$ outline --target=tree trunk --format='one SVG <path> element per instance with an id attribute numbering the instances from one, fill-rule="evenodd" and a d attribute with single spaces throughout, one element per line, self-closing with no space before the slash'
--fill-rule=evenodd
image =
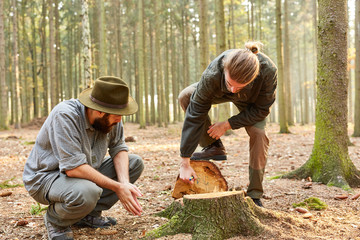
<path id="1" fill-rule="evenodd" d="M 337 1 L 323 0 L 319 0 L 319 7 L 318 56 L 317 84 L 318 90 L 317 94 L 315 139 L 312 153 L 308 161 L 304 165 L 292 172 L 285 175 L 285 177 L 300 178 L 305 178 L 310 176 L 315 182 L 321 182 L 330 186 L 337 186 L 347 190 L 351 187 L 358 187 L 360 184 L 360 173 L 349 158 L 348 149 L 347 120 L 347 91 L 348 87 L 347 70 L 347 29 L 346 0 Z"/>
<path id="2" fill-rule="evenodd" d="M 355 95 L 354 114 L 354 129 L 353 136 L 356 137 L 360 137 L 360 1 L 358 0 L 356 1 L 355 14 L 355 46 L 356 50 L 355 67 Z"/>
<path id="3" fill-rule="evenodd" d="M 280 133 L 289 133 L 288 126 L 286 119 L 286 110 L 285 99 L 284 78 L 284 74 L 283 53 L 282 35 L 281 26 L 281 0 L 276 0 L 276 36 L 277 48 L 276 46 L 277 51 L 277 55 L 278 75 L 278 97 L 279 107 Z"/>
<path id="4" fill-rule="evenodd" d="M 208 29 L 208 6 L 207 1 L 209 0 L 200 0 L 199 2 L 200 20 L 199 18 L 200 24 L 200 42 L 199 40 L 200 46 L 200 71 L 203 72 L 207 67 L 209 63 L 209 50 Z"/>
<path id="5" fill-rule="evenodd" d="M 5 41 L 4 32 L 5 34 L 4 27 L 4 10 L 3 1 L 0 1 L 0 75 L 1 103 L 0 124 L 0 129 L 8 129 L 8 112 L 7 95 L 8 91 L 6 83 L 5 58 Z"/>
<path id="6" fill-rule="evenodd" d="M 171 54 L 171 79 L 172 93 L 173 113 L 174 121 L 175 123 L 178 119 L 178 107 L 177 109 L 178 102 L 177 98 L 178 94 L 177 87 L 176 65 L 176 46 L 174 33 L 173 20 L 174 19 L 171 19 L 170 24 L 170 34 Z M 171 13 L 172 18 L 173 18 L 174 13 Z"/>
<path id="7" fill-rule="evenodd" d="M 17 11 L 16 0 L 12 0 L 13 12 L 13 30 L 12 28 L 13 34 L 12 32 L 13 40 L 12 38 L 13 44 L 13 89 L 12 94 L 13 101 L 14 119 L 15 129 L 19 129 L 21 128 L 20 121 L 21 117 L 20 96 L 19 76 L 18 61 L 18 47 L 17 42 L 18 38 L 17 34 L 18 30 L 17 25 Z"/>
<path id="8" fill-rule="evenodd" d="M 232 37 L 233 46 L 232 48 L 236 49 L 236 40 L 235 25 L 234 8 L 234 0 L 231 0 L 231 6 L 230 4 L 231 11 L 230 9 L 231 14 L 230 12 L 231 21 Z"/>
<path id="9" fill-rule="evenodd" d="M 163 104 L 164 106 L 163 97 L 163 87 L 162 83 L 163 81 L 163 77 L 161 65 L 161 61 L 160 42 L 160 28 L 159 11 L 157 6 L 158 2 L 159 1 L 153 0 L 154 11 L 155 15 L 155 44 L 156 74 L 157 98 L 157 105 L 158 125 L 159 127 L 163 126 L 164 120 L 164 111 Z"/>
<path id="10" fill-rule="evenodd" d="M 82 0 L 82 32 L 83 50 L 82 54 L 83 56 L 84 72 L 84 76 L 86 87 L 87 88 L 91 87 L 93 85 L 92 80 L 92 73 L 91 66 L 92 62 L 91 57 L 91 44 L 90 31 L 88 13 L 88 5 L 87 0 Z"/>
<path id="11" fill-rule="evenodd" d="M 153 26 L 152 21 L 149 22 L 150 42 L 150 97 L 151 95 L 150 112 L 151 116 L 150 121 L 153 126 L 156 122 L 156 118 L 155 101 L 155 82 L 154 75 L 155 77 L 154 56 L 154 43 L 153 38 L 154 34 L 152 24 Z"/>
<path id="12" fill-rule="evenodd" d="M 39 87 L 37 73 L 37 52 L 36 50 L 37 46 L 36 42 L 37 38 L 36 33 L 37 30 L 35 24 L 35 2 L 30 3 L 32 4 L 31 9 L 32 7 L 31 21 L 32 41 L 32 68 L 33 88 L 33 102 L 34 118 L 36 118 L 40 117 L 40 104 Z"/>
<path id="13" fill-rule="evenodd" d="M 99 11 L 99 16 L 94 16 L 99 18 L 99 29 L 98 27 L 99 33 L 98 31 L 99 37 L 99 76 L 103 76 L 107 74 L 106 61 L 106 35 L 105 22 L 105 18 L 104 1 L 100 0 L 97 0 L 96 3 L 97 3 L 97 7 Z"/>
<path id="14" fill-rule="evenodd" d="M 49 113 L 49 96 L 48 79 L 47 72 L 48 74 L 47 59 L 47 53 L 46 49 L 47 49 L 46 45 L 47 41 L 46 32 L 46 28 L 47 8 L 47 2 L 48 1 L 44 0 L 42 2 L 42 10 L 41 31 L 41 60 L 42 70 L 43 90 L 43 107 L 42 116 L 47 116 Z"/>
<path id="15" fill-rule="evenodd" d="M 54 12 L 53 1 L 55 0 L 49 0 L 49 4 L 50 8 L 49 13 L 49 38 L 50 58 L 50 76 L 51 82 L 50 80 L 51 105 L 51 109 L 57 104 L 56 87 L 56 77 L 55 66 L 56 68 L 55 61 L 56 61 L 55 56 L 55 49 L 54 44 L 55 46 L 55 41 L 54 16 Z"/>
<path id="16" fill-rule="evenodd" d="M 115 4 L 116 8 L 115 14 L 116 18 L 116 36 L 117 40 L 116 44 L 117 56 L 117 73 L 120 78 L 124 77 L 123 76 L 122 60 L 123 56 L 122 49 L 122 17 L 121 0 L 117 0 Z"/>
<path id="17" fill-rule="evenodd" d="M 288 0 L 285 0 L 284 5 L 284 78 L 286 97 L 286 107 L 287 121 L 290 126 L 294 125 L 293 111 L 292 96 L 292 88 L 290 71 L 291 59 L 290 55 L 289 24 L 289 15 L 288 4 Z"/>
<path id="18" fill-rule="evenodd" d="M 308 64 L 307 59 L 308 55 L 307 54 L 307 46 L 306 31 L 306 27 L 307 26 L 303 25 L 304 29 L 303 38 L 303 64 L 304 78 L 303 83 L 304 95 L 304 124 L 309 124 L 310 119 L 309 114 L 310 116 L 309 95 L 309 85 L 307 69 Z"/>
<path id="19" fill-rule="evenodd" d="M 167 126 L 170 120 L 170 102 L 169 93 L 170 95 L 169 86 L 169 46 L 168 27 L 168 20 L 169 16 L 168 13 L 167 13 L 164 19 L 164 23 L 165 29 L 164 33 L 165 35 L 165 55 L 164 74 L 164 101 L 164 114 L 165 126 Z M 168 9 L 167 3 L 163 2 L 163 9 Z M 186 51 L 188 51 L 187 48 Z"/>
<path id="20" fill-rule="evenodd" d="M 144 41 L 144 30 L 143 32 L 144 24 L 144 10 L 143 3 L 144 5 L 144 0 L 139 0 L 138 3 L 138 24 L 137 43 L 138 63 L 139 85 L 137 86 L 138 92 L 138 96 L 139 102 L 138 100 L 139 108 L 139 118 L 140 128 L 143 129 L 146 127 L 144 107 L 143 99 L 144 95 Z"/>
<path id="21" fill-rule="evenodd" d="M 26 26 L 27 17 L 26 14 L 28 7 L 26 1 L 22 1 L 21 4 L 21 15 L 21 36 L 18 37 L 18 43 L 19 49 L 24 49 L 19 51 L 19 72 L 22 74 L 19 74 L 20 79 L 19 80 L 21 89 L 23 90 L 21 96 L 22 120 L 22 122 L 29 122 L 31 114 L 33 100 L 32 97 L 32 93 L 33 89 L 28 85 L 32 85 L 29 80 L 31 79 L 28 66 L 29 66 L 28 60 L 31 58 L 28 54 L 32 55 L 32 48 L 35 46 L 32 46 L 29 40 L 30 38 L 28 34 L 28 30 Z M 29 51 L 24 50 L 29 48 Z M 20 34 L 20 27 L 19 32 Z"/>
<path id="22" fill-rule="evenodd" d="M 58 6 L 59 4 L 59 0 L 53 0 L 54 4 L 55 3 L 53 8 L 55 20 L 55 36 L 56 52 L 55 50 L 56 60 L 55 64 L 56 66 L 56 80 L 55 78 L 56 86 L 56 104 L 63 100 L 63 85 L 62 62 L 61 58 L 62 59 L 61 55 L 62 55 L 61 47 L 61 43 L 60 38 L 61 40 L 60 23 L 60 19 Z"/>

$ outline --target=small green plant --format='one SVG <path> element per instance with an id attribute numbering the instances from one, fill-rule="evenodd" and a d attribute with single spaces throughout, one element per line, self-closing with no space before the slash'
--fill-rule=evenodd
<path id="1" fill-rule="evenodd" d="M 27 141 L 23 142 L 23 145 L 34 145 L 35 143 L 35 141 Z"/>
<path id="2" fill-rule="evenodd" d="M 302 202 L 298 203 L 294 203 L 293 206 L 294 208 L 299 207 L 308 208 L 306 209 L 313 210 L 322 210 L 327 208 L 329 206 L 324 202 L 319 199 L 320 198 L 313 197 L 311 197 L 306 199 Z"/>
<path id="3" fill-rule="evenodd" d="M 14 184 L 10 184 L 8 183 L 16 178 L 14 177 L 8 180 L 6 180 L 0 183 L 0 189 L 13 188 L 20 186 L 23 186 L 23 184 L 16 184 L 12 185 Z"/>
<path id="4" fill-rule="evenodd" d="M 153 178 L 153 180 L 160 180 L 160 177 L 157 175 L 156 174 Z"/>
<path id="5" fill-rule="evenodd" d="M 41 207 L 41 206 L 38 202 L 36 205 L 32 205 L 30 210 L 30 214 L 33 215 L 38 215 L 42 212 L 48 209 L 47 205 L 46 207 Z"/>

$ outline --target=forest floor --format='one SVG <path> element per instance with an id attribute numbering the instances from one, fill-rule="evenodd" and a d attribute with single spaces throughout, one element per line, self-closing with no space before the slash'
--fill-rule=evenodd
<path id="1" fill-rule="evenodd" d="M 350 199 L 353 195 L 360 192 L 360 188 L 356 188 L 351 192 L 317 183 L 313 183 L 311 188 L 305 189 L 306 180 L 270 179 L 273 177 L 301 166 L 309 157 L 312 150 L 315 129 L 314 125 L 290 127 L 292 134 L 278 134 L 279 126 L 270 124 L 267 128 L 270 144 L 269 155 L 264 182 L 265 198 L 261 200 L 266 208 L 290 215 L 299 220 L 301 224 L 297 226 L 282 222 L 269 222 L 270 228 L 274 231 L 270 234 L 266 233 L 259 236 L 240 236 L 231 239 L 360 239 L 360 198 L 356 200 Z M 137 141 L 128 143 L 131 153 L 135 153 L 143 157 L 145 168 L 143 174 L 136 184 L 140 189 L 144 196 L 139 199 L 144 211 L 141 217 L 133 216 L 126 212 L 119 202 L 103 215 L 114 217 L 118 220 L 118 224 L 106 230 L 73 227 L 75 239 L 139 239 L 147 232 L 167 222 L 167 219 L 154 216 L 153 214 L 164 209 L 172 203 L 171 191 L 174 186 L 178 171 L 180 161 L 179 152 L 179 146 L 181 131 L 181 123 L 172 125 L 167 128 L 160 128 L 152 126 L 140 130 L 138 125 L 126 123 L 125 128 L 126 136 L 133 136 Z M 37 204 L 28 194 L 23 186 L 12 188 L 0 189 L 0 195 L 10 191 L 9 196 L 0 197 L 0 239 L 47 239 L 42 213 L 34 216 L 30 214 L 30 208 Z M 22 184 L 22 175 L 23 167 L 32 147 L 39 129 L 39 124 L 34 124 L 19 130 L 0 131 L 0 183 L 9 180 L 8 184 Z M 248 136 L 242 128 L 222 138 L 228 153 L 228 161 L 216 162 L 227 181 L 230 188 L 239 187 L 245 190 L 248 183 Z M 309 211 L 314 215 L 310 218 L 303 218 L 302 214 L 294 210 L 291 204 L 300 202 L 309 197 L 318 197 L 328 205 L 328 209 L 320 211 Z M 349 156 L 356 166 L 360 170 L 360 138 L 349 138 L 354 145 L 349 148 Z M 182 240 L 191 239 L 191 235 L 179 234 L 174 236 L 164 237 L 160 239 L 177 239 Z M 344 200 L 336 200 L 335 196 L 344 194 L 350 197 Z"/>

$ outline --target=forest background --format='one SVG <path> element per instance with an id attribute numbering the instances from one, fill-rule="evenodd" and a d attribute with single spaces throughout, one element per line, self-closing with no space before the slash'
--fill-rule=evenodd
<path id="1" fill-rule="evenodd" d="M 5 129 L 12 125 L 17 129 L 31 121 L 48 115 L 50 110 L 58 103 L 63 100 L 77 97 L 82 90 L 92 85 L 94 80 L 100 76 L 111 75 L 121 77 L 129 84 L 132 94 L 140 105 L 140 112 L 126 120 L 139 123 L 141 128 L 150 125 L 166 126 L 170 123 L 182 121 L 184 115 L 177 102 L 178 93 L 188 85 L 199 80 L 208 63 L 224 50 L 231 48 L 243 48 L 245 42 L 254 40 L 264 43 L 262 51 L 278 64 L 279 54 L 277 50 L 281 49 L 284 64 L 283 75 L 279 80 L 278 99 L 274 105 L 269 120 L 271 122 L 280 122 L 283 118 L 289 126 L 296 123 L 307 124 L 315 121 L 317 58 L 317 0 L 286 0 L 281 3 L 281 9 L 277 9 L 274 1 L 252 0 L 211 0 L 157 1 L 151 0 L 129 1 L 115 0 L 103 1 L 99 0 L 79 1 L 43 0 L 39 1 L 19 0 L 9 0 L 0 2 L 0 83 L 1 95 L 0 128 Z M 355 40 L 355 0 L 349 0 L 348 5 L 348 70 L 349 74 L 348 109 L 349 122 L 353 122 L 355 99 L 355 72 L 355 45 L 360 45 Z M 218 120 L 236 112 L 231 103 L 215 107 L 211 113 L 214 120 Z M 277 13 L 281 16 L 281 24 L 276 26 Z M 283 108 L 279 102 L 282 98 L 285 103 Z M 281 35 L 280 46 L 277 39 Z"/>

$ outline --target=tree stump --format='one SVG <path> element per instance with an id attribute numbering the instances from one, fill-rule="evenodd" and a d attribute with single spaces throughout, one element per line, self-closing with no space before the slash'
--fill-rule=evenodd
<path id="1" fill-rule="evenodd" d="M 203 194 L 187 195 L 183 196 L 183 206 L 180 201 L 175 201 L 166 209 L 158 215 L 170 218 L 169 222 L 156 229 L 146 234 L 145 238 L 152 239 L 168 235 L 174 235 L 180 233 L 188 233 L 192 234 L 193 239 L 225 239 L 240 235 L 258 235 L 263 232 L 267 227 L 259 221 L 258 217 L 267 215 L 266 210 L 264 214 L 261 208 L 255 205 L 250 197 L 245 197 L 244 191 L 228 191 L 226 192 L 207 193 Z"/>
<path id="2" fill-rule="evenodd" d="M 178 175 L 175 185 L 174 189 L 172 193 L 172 197 L 176 199 L 181 198 L 185 195 L 192 194 L 196 194 L 216 192 L 220 192 L 227 191 L 228 187 L 227 182 L 216 165 L 209 161 L 200 161 L 190 161 L 191 166 L 197 174 L 197 178 L 193 184 L 187 183 L 181 180 Z"/>

